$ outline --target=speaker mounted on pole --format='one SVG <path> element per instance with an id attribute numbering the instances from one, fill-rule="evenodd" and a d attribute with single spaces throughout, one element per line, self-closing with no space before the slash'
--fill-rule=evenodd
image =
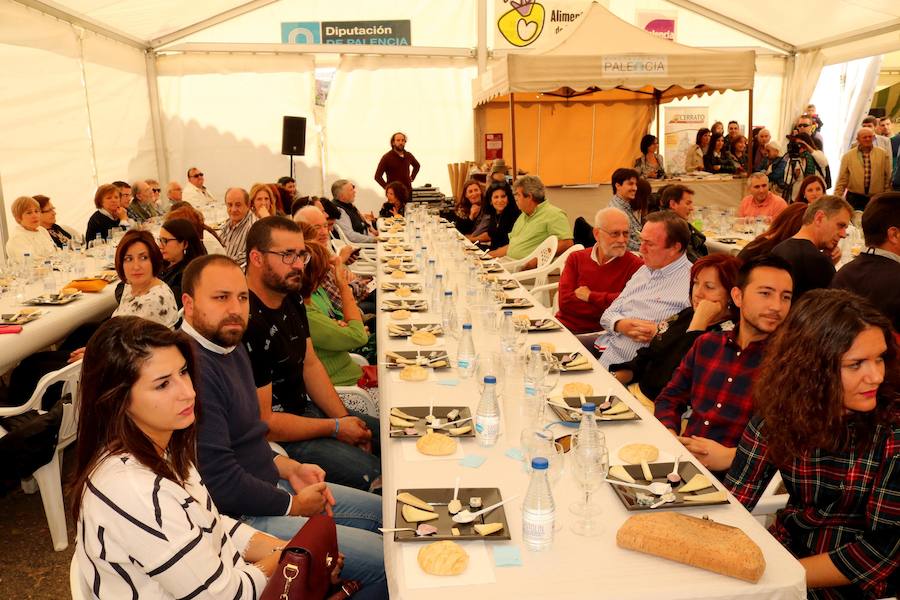
<path id="1" fill-rule="evenodd" d="M 290 156 L 290 175 L 293 179 L 294 173 L 293 156 L 305 156 L 306 126 L 306 117 L 283 116 L 282 141 L 282 154 Z"/>

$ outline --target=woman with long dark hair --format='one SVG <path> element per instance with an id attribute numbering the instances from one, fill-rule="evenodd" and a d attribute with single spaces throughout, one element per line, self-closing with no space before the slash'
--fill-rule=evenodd
<path id="1" fill-rule="evenodd" d="M 177 306 L 181 308 L 182 303 L 181 294 L 181 280 L 184 269 L 196 257 L 206 255 L 207 251 L 197 233 L 196 227 L 186 219 L 170 219 L 162 225 L 157 240 L 165 265 L 159 275 L 160 280 L 167 284 L 173 293 Z"/>
<path id="2" fill-rule="evenodd" d="M 807 206 L 822 197 L 826 191 L 826 184 L 823 178 L 816 174 L 807 176 L 802 180 L 793 203 L 805 203 Z"/>
<path id="3" fill-rule="evenodd" d="M 865 299 L 844 290 L 822 289 L 806 292 L 771 339 L 753 385 L 753 395 L 757 412 L 746 428 L 724 483 L 748 510 L 753 509 L 776 470 L 780 472 L 789 496 L 786 507 L 778 512 L 770 531 L 806 568 L 807 598 L 884 598 L 898 592 L 897 564 L 900 553 L 900 418 L 897 411 L 900 398 L 900 368 L 897 345 L 889 320 Z"/>
<path id="4" fill-rule="evenodd" d="M 466 235 L 471 235 L 480 222 L 483 210 L 482 203 L 483 199 L 484 187 L 479 181 L 473 179 L 469 179 L 463 184 L 461 193 L 453 212 L 453 218 L 457 229 L 462 233 Z"/>
<path id="5" fill-rule="evenodd" d="M 75 555 L 79 572 L 96 597 L 114 599 L 126 597 L 153 599 L 190 597 L 203 598 L 257 598 L 277 564 L 283 542 L 218 512 L 196 469 L 196 423 L 201 407 L 192 383 L 197 371 L 188 337 L 137 317 L 119 317 L 102 324 L 89 343 L 84 357 L 72 505 L 77 528 Z"/>
<path id="6" fill-rule="evenodd" d="M 475 237 L 473 241 L 483 244 L 489 244 L 490 251 L 508 245 L 510 231 L 521 213 L 514 199 L 510 186 L 506 182 L 500 183 L 494 182 L 485 192 L 483 201 L 484 211 L 489 219 L 487 230 L 480 235 Z"/>
<path id="7" fill-rule="evenodd" d="M 734 173 L 734 164 L 728 159 L 727 154 L 724 150 L 725 140 L 721 134 L 717 133 L 713 133 L 704 158 L 704 170 L 713 174 Z"/>
<path id="8" fill-rule="evenodd" d="M 651 179 L 664 179 L 666 175 L 663 157 L 658 153 L 659 147 L 659 143 L 657 137 L 649 134 L 643 136 L 640 142 L 640 150 L 641 154 L 635 161 L 633 166 L 643 178 Z"/>
<path id="9" fill-rule="evenodd" d="M 704 164 L 703 157 L 709 145 L 711 137 L 710 129 L 704 127 L 698 130 L 695 139 L 695 144 L 688 149 L 685 160 L 685 172 L 689 173 L 704 170 Z"/>
<path id="10" fill-rule="evenodd" d="M 385 188 L 385 195 L 386 199 L 379 212 L 379 216 L 383 218 L 394 217 L 401 217 L 405 215 L 405 207 L 408 201 L 408 197 L 409 193 L 406 187 L 400 182 L 394 181 L 387 184 Z"/>
<path id="11" fill-rule="evenodd" d="M 746 262 L 755 257 L 770 253 L 773 248 L 783 241 L 794 236 L 799 230 L 802 225 L 803 216 L 806 210 L 807 206 L 801 203 L 795 203 L 788 206 L 773 219 L 768 229 L 749 243 L 739 252 L 738 256 L 742 261 Z"/>

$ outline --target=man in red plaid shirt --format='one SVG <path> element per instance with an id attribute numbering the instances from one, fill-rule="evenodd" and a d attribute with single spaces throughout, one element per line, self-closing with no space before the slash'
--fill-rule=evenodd
<path id="1" fill-rule="evenodd" d="M 785 319 L 791 304 L 793 285 L 789 264 L 780 257 L 768 255 L 747 262 L 740 269 L 736 287 L 731 290 L 732 301 L 740 311 L 740 321 L 737 330 L 706 333 L 698 338 L 677 369 L 672 379 L 655 401 L 655 415 L 704 466 L 715 472 L 727 471 L 734 459 L 736 447 L 751 416 L 753 406 L 751 392 L 752 378 L 761 361 L 767 339 Z M 679 437 L 682 415 L 690 407 L 692 411 L 684 431 Z"/>

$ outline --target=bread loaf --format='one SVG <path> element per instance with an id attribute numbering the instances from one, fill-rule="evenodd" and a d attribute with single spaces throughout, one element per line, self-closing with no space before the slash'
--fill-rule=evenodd
<path id="1" fill-rule="evenodd" d="M 759 547 L 740 529 L 711 521 L 673 512 L 634 515 L 630 517 L 617 532 L 616 540 L 619 547 L 657 556 L 754 583 L 760 579 L 765 569 L 765 559 Z"/>

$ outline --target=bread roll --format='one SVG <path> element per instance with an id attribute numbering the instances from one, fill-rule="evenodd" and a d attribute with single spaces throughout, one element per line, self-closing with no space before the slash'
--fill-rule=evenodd
<path id="1" fill-rule="evenodd" d="M 395 291 L 396 296 L 401 297 L 407 297 L 412 294 L 411 289 L 405 286 L 398 286 Z"/>
<path id="2" fill-rule="evenodd" d="M 433 432 L 429 432 L 417 440 L 416 445 L 417 450 L 424 455 L 435 456 L 445 456 L 453 454 L 456 450 L 457 446 L 457 441 L 449 436 Z"/>
<path id="3" fill-rule="evenodd" d="M 423 367 L 416 365 L 409 365 L 402 369 L 399 375 L 400 379 L 406 381 L 411 381 L 416 382 L 428 380 L 428 371 Z"/>
<path id="4" fill-rule="evenodd" d="M 418 331 L 409 338 L 412 343 L 417 345 L 428 346 L 433 345 L 438 341 L 435 335 L 429 332 L 423 331 Z"/>
<path id="5" fill-rule="evenodd" d="M 418 553 L 417 560 L 420 567 L 425 573 L 438 576 L 455 576 L 463 573 L 466 569 L 469 561 L 469 557 L 462 547 L 451 541 L 439 541 L 423 547 Z"/>
<path id="6" fill-rule="evenodd" d="M 659 454 L 658 448 L 652 445 L 640 443 L 636 443 L 627 445 L 621 448 L 618 453 L 618 457 L 627 464 L 638 464 L 643 460 L 650 462 L 657 461 Z"/>
<path id="7" fill-rule="evenodd" d="M 579 397 L 580 395 L 589 396 L 593 395 L 593 387 L 589 384 L 581 382 L 572 382 L 564 384 L 562 392 L 564 397 Z"/>
<path id="8" fill-rule="evenodd" d="M 742 531 L 734 527 L 674 512 L 642 514 L 631 516 L 617 532 L 616 540 L 619 547 L 657 556 L 754 583 L 758 582 L 765 570 L 766 565 L 762 550 Z"/>
<path id="9" fill-rule="evenodd" d="M 402 279 L 406 277 L 406 273 L 398 269 L 396 269 L 390 272 L 390 276 L 395 279 Z"/>
<path id="10" fill-rule="evenodd" d="M 391 312 L 391 320 L 402 320 L 407 319 L 411 317 L 411 311 L 404 309 L 399 309 Z"/>

